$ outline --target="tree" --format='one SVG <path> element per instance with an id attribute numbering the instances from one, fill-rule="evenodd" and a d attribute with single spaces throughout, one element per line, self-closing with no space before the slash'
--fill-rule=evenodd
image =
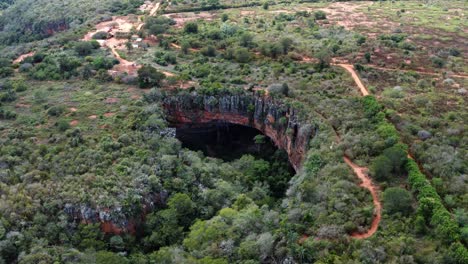
<path id="1" fill-rule="evenodd" d="M 91 53 L 94 48 L 93 44 L 90 42 L 84 41 L 80 41 L 75 44 L 75 50 L 79 56 L 83 56 L 91 54 Z"/>
<path id="2" fill-rule="evenodd" d="M 245 63 L 249 62 L 251 58 L 251 54 L 250 53 L 247 49 L 243 48 L 239 48 L 234 51 L 234 57 L 237 62 L 241 63 Z"/>
<path id="3" fill-rule="evenodd" d="M 162 81 L 165 77 L 166 76 L 155 68 L 149 65 L 145 65 L 139 69 L 138 72 L 138 80 L 140 88 L 144 88 L 159 87 Z"/>
<path id="4" fill-rule="evenodd" d="M 129 41 L 128 40 L 125 44 L 126 47 L 129 52 L 132 50 L 133 50 L 133 46 L 131 42 Z"/>
<path id="5" fill-rule="evenodd" d="M 187 227 L 190 225 L 195 213 L 195 205 L 187 194 L 181 193 L 176 193 L 175 195 L 170 198 L 168 202 L 169 208 L 174 210 L 176 212 L 179 222 L 182 226 Z"/>
<path id="6" fill-rule="evenodd" d="M 92 39 L 96 40 L 97 39 L 106 39 L 110 36 L 109 35 L 108 33 L 103 31 L 100 31 L 96 33 L 92 36 Z"/>
<path id="7" fill-rule="evenodd" d="M 318 59 L 319 61 L 318 68 L 319 70 L 323 70 L 325 68 L 329 67 L 331 60 L 331 54 L 330 50 L 326 47 L 323 47 L 321 50 L 314 54 L 314 57 Z"/>
<path id="8" fill-rule="evenodd" d="M 269 6 L 269 4 L 266 0 L 262 5 L 262 6 L 264 10 L 268 10 Z"/>
<path id="9" fill-rule="evenodd" d="M 367 63 L 370 63 L 371 61 L 371 54 L 368 52 L 366 52 L 364 56 L 366 60 Z"/>
<path id="10" fill-rule="evenodd" d="M 214 46 L 210 45 L 209 45 L 205 47 L 201 50 L 201 53 L 205 56 L 209 57 L 213 57 L 216 56 L 216 50 Z"/>
<path id="11" fill-rule="evenodd" d="M 222 22 L 226 22 L 229 18 L 227 14 L 225 13 L 223 13 L 221 17 Z"/>
<path id="12" fill-rule="evenodd" d="M 269 93 L 273 95 L 282 95 L 287 96 L 289 93 L 289 87 L 286 83 L 280 84 L 276 83 L 269 86 L 268 89 Z"/>
<path id="13" fill-rule="evenodd" d="M 374 160 L 371 165 L 371 171 L 375 178 L 379 180 L 384 180 L 388 179 L 391 175 L 392 168 L 391 161 L 385 156 L 381 155 L 374 159 Z"/>
<path id="14" fill-rule="evenodd" d="M 285 53 L 286 55 L 289 51 L 293 43 L 293 40 L 291 38 L 285 37 L 281 39 L 280 38 L 280 43 L 282 47 L 284 55 Z"/>
<path id="15" fill-rule="evenodd" d="M 412 198 L 410 192 L 404 189 L 397 187 L 392 187 L 386 189 L 383 194 L 383 200 L 384 204 L 383 208 L 389 213 L 392 214 L 397 213 L 401 213 L 405 215 L 409 214 L 412 210 Z"/>
<path id="16" fill-rule="evenodd" d="M 240 36 L 239 44 L 244 47 L 248 48 L 252 46 L 253 44 L 253 35 L 252 35 L 248 33 L 245 33 Z"/>
<path id="17" fill-rule="evenodd" d="M 178 242 L 182 239 L 183 235 L 183 227 L 178 224 L 178 217 L 176 209 L 165 209 L 152 214 L 148 215 L 146 222 L 146 230 L 150 235 L 145 238 L 145 243 L 147 248 L 152 249 L 171 245 Z"/>
<path id="18" fill-rule="evenodd" d="M 104 251 L 100 251 L 96 253 L 96 263 L 103 264 L 125 264 L 129 263 L 127 259 L 124 257 L 112 252 Z"/>
<path id="19" fill-rule="evenodd" d="M 403 170 L 407 160 L 407 154 L 405 149 L 403 145 L 399 144 L 398 144 L 384 150 L 383 153 L 388 159 L 390 163 L 389 163 L 392 168 L 392 172 L 397 173 L 401 173 Z"/>
<path id="20" fill-rule="evenodd" d="M 124 249 L 125 244 L 121 236 L 112 236 L 110 239 L 110 246 L 115 249 L 117 250 L 121 250 Z"/>
<path id="21" fill-rule="evenodd" d="M 187 41 L 182 41 L 181 44 L 181 49 L 182 53 L 187 54 L 191 46 L 189 42 Z"/>
<path id="22" fill-rule="evenodd" d="M 185 24 L 184 28 L 184 32 L 189 33 L 198 33 L 198 24 L 197 24 L 194 22 L 189 22 Z"/>
<path id="23" fill-rule="evenodd" d="M 318 10 L 320 11 L 316 11 L 314 14 L 315 19 L 318 20 L 322 20 L 326 19 L 326 13 L 324 11 Z"/>

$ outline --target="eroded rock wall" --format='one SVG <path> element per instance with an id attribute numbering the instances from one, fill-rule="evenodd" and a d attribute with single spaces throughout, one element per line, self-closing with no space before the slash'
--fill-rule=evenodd
<path id="1" fill-rule="evenodd" d="M 308 144 L 310 139 L 314 134 L 315 129 L 313 125 L 305 122 L 301 122 L 298 114 L 295 109 L 278 100 L 273 99 L 269 97 L 249 95 L 244 94 L 238 95 L 224 95 L 216 96 L 202 95 L 193 93 L 189 94 L 167 96 L 164 101 L 164 106 L 168 121 L 174 126 L 185 126 L 216 121 L 221 122 L 225 122 L 253 127 L 261 131 L 262 133 L 271 138 L 278 148 L 284 149 L 288 153 L 290 162 L 296 171 L 300 169 L 307 150 Z"/>

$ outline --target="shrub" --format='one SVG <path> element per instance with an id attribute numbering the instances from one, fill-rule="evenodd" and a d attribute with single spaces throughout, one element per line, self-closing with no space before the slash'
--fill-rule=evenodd
<path id="1" fill-rule="evenodd" d="M 374 177 L 379 180 L 385 180 L 389 179 L 391 175 L 392 167 L 390 163 L 390 160 L 385 156 L 381 155 L 374 159 L 371 165 L 371 172 Z"/>
<path id="2" fill-rule="evenodd" d="M 29 72 L 29 70 L 33 68 L 33 64 L 29 63 L 25 63 L 21 64 L 18 70 L 20 71 L 18 72 Z"/>
<path id="3" fill-rule="evenodd" d="M 289 88 L 287 84 L 285 83 L 281 84 L 273 84 L 268 87 L 268 90 L 270 94 L 275 95 L 282 95 L 287 96 L 289 92 Z"/>
<path id="4" fill-rule="evenodd" d="M 318 20 L 322 20 L 326 19 L 326 13 L 324 11 L 318 10 L 320 11 L 316 11 L 314 14 L 315 19 Z"/>
<path id="5" fill-rule="evenodd" d="M 384 205 L 383 207 L 388 213 L 392 214 L 397 213 L 401 213 L 405 215 L 409 214 L 412 210 L 412 199 L 411 195 L 407 190 L 397 187 L 391 187 L 393 188 L 388 188 L 384 191 L 383 196 Z"/>
<path id="6" fill-rule="evenodd" d="M 66 107 L 59 105 L 61 106 L 54 106 L 50 107 L 47 111 L 47 114 L 50 116 L 60 116 L 63 112 L 64 114 L 65 108 Z"/>
<path id="7" fill-rule="evenodd" d="M 195 23 L 193 22 L 189 22 L 185 24 L 184 28 L 184 32 L 189 33 L 198 33 L 198 25 Z"/>
<path id="8" fill-rule="evenodd" d="M 139 69 L 138 72 L 138 80 L 140 88 L 144 88 L 159 87 L 162 81 L 165 77 L 165 75 L 157 70 L 157 69 L 153 67 L 148 65 L 145 65 Z"/>
<path id="9" fill-rule="evenodd" d="M 5 119 L 9 120 L 11 119 L 15 119 L 17 115 L 15 112 L 5 109 L 0 108 L 0 119 Z"/>
<path id="10" fill-rule="evenodd" d="M 251 55 L 249 51 L 245 48 L 239 48 L 234 51 L 234 57 L 237 62 L 242 63 L 246 63 L 250 61 L 251 59 Z"/>
<path id="11" fill-rule="evenodd" d="M 92 36 L 92 39 L 99 40 L 103 40 L 108 38 L 109 36 L 109 34 L 108 33 L 103 31 L 100 31 L 96 33 Z"/>
<path id="12" fill-rule="evenodd" d="M 431 56 L 430 61 L 431 59 L 432 64 L 436 67 L 441 68 L 445 65 L 445 61 L 441 58 L 437 56 Z"/>
<path id="13" fill-rule="evenodd" d="M 56 124 L 57 127 L 59 131 L 63 132 L 70 128 L 70 123 L 65 120 L 59 120 Z"/>
<path id="14" fill-rule="evenodd" d="M 14 69 L 11 67 L 4 67 L 0 68 L 0 78 L 3 78 L 11 76 L 14 74 Z"/>
<path id="15" fill-rule="evenodd" d="M 169 64 L 175 64 L 177 63 L 177 59 L 175 54 L 168 52 L 164 52 L 159 51 L 155 52 L 155 59 L 154 61 L 158 64 L 163 66 L 167 66 Z"/>
<path id="16" fill-rule="evenodd" d="M 224 22 L 225 22 L 229 19 L 228 14 L 224 13 L 223 13 L 221 17 L 221 21 Z"/>
<path id="17" fill-rule="evenodd" d="M 397 144 L 393 146 L 384 150 L 383 153 L 384 156 L 387 157 L 392 168 L 392 172 L 397 173 L 401 173 L 401 172 L 406 164 L 407 160 L 407 154 L 405 146 L 401 144 Z"/>
<path id="18" fill-rule="evenodd" d="M 91 54 L 93 49 L 99 48 L 99 43 L 96 41 L 91 42 L 85 41 L 81 41 L 76 43 L 74 48 L 78 55 L 81 56 L 85 56 Z M 96 45 L 93 43 L 97 43 L 98 45 L 96 48 Z"/>
<path id="19" fill-rule="evenodd" d="M 150 17 L 146 19 L 145 24 L 145 29 L 147 29 L 148 30 L 150 34 L 157 35 L 165 33 L 169 28 L 169 26 L 175 24 L 175 23 L 176 22 L 169 18 L 163 17 Z"/>
<path id="20" fill-rule="evenodd" d="M 201 48 L 201 53 L 205 56 L 212 57 L 216 56 L 216 50 L 214 46 L 210 45 L 207 46 L 202 49 Z"/>
<path id="21" fill-rule="evenodd" d="M 114 58 L 101 57 L 97 57 L 95 58 L 94 58 L 91 64 L 95 70 L 105 69 L 106 70 L 112 69 L 115 64 L 118 64 L 118 60 L 117 60 Z"/>

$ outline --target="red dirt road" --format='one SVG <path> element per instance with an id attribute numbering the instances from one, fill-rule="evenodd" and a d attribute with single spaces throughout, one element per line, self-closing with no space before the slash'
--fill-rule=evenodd
<path id="1" fill-rule="evenodd" d="M 349 64 L 334 64 L 336 65 L 343 68 L 348 71 L 351 75 L 356 84 L 359 88 L 362 95 L 365 96 L 369 95 L 369 93 L 366 87 L 365 87 L 357 74 L 354 69 L 354 66 Z"/>
<path id="2" fill-rule="evenodd" d="M 354 172 L 362 182 L 360 186 L 369 190 L 373 198 L 373 203 L 375 208 L 374 211 L 374 218 L 372 222 L 369 230 L 364 233 L 355 233 L 351 234 L 351 237 L 359 239 L 364 239 L 369 237 L 373 235 L 377 230 L 381 219 L 381 215 L 382 207 L 378 194 L 378 190 L 375 186 L 372 181 L 366 173 L 367 168 L 363 167 L 360 167 L 356 164 L 351 161 L 348 157 L 344 156 L 344 161 L 352 168 Z"/>
<path id="3" fill-rule="evenodd" d="M 13 64 L 17 64 L 22 62 L 23 60 L 27 58 L 35 55 L 35 52 L 28 52 L 30 53 L 23 54 L 13 61 Z"/>

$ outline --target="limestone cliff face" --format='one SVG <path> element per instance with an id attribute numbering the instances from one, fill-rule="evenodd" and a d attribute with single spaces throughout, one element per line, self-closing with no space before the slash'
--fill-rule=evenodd
<path id="1" fill-rule="evenodd" d="M 277 147 L 283 149 L 288 153 L 290 162 L 296 171 L 300 169 L 307 150 L 308 144 L 310 139 L 314 133 L 314 127 L 310 124 L 300 121 L 297 113 L 294 109 L 279 101 L 269 97 L 249 95 L 244 94 L 240 95 L 230 95 L 210 96 L 193 93 L 189 94 L 167 96 L 164 101 L 164 106 L 167 118 L 170 123 L 175 126 L 181 126 L 212 122 L 214 121 L 231 123 L 253 127 L 259 130 L 273 141 Z"/>
<path id="2" fill-rule="evenodd" d="M 117 234 L 126 233 L 135 234 L 142 225 L 145 215 L 157 208 L 161 208 L 166 206 L 166 202 L 168 195 L 166 191 L 151 194 L 146 197 L 142 206 L 133 212 L 131 217 L 120 208 L 96 208 L 84 205 L 65 204 L 64 212 L 69 216 L 70 221 L 77 223 L 87 223 L 85 224 L 99 223 L 101 228 L 102 232 L 106 233 Z"/>

